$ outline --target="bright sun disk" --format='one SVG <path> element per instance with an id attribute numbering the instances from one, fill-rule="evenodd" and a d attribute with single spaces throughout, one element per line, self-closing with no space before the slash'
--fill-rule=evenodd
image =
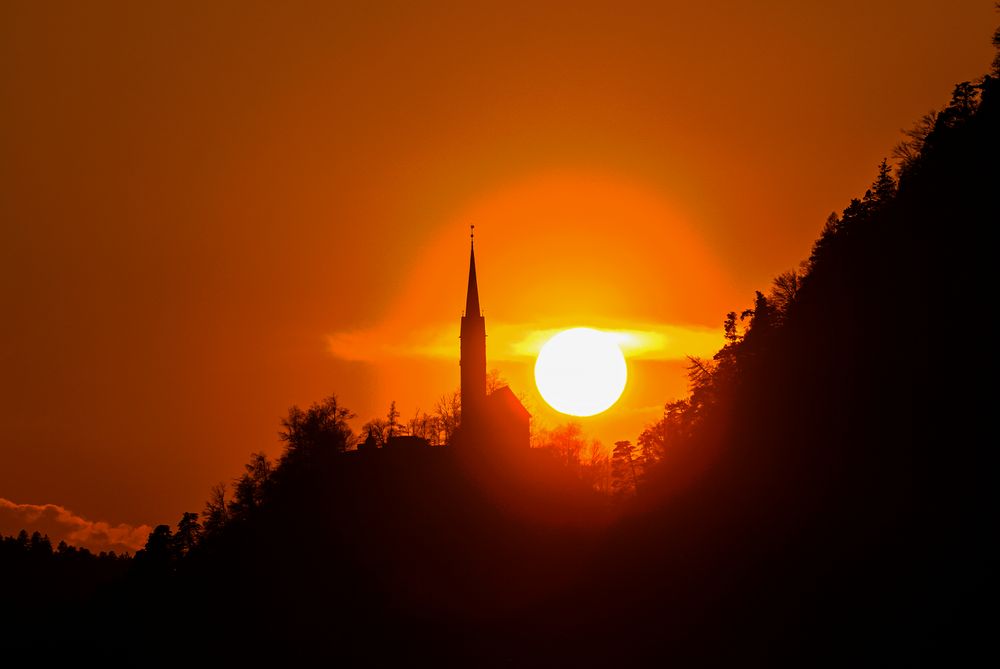
<path id="1" fill-rule="evenodd" d="M 536 385 L 543 399 L 558 412 L 575 416 L 591 416 L 607 410 L 620 398 L 627 382 L 627 370 L 625 358 L 613 334 L 588 328 L 573 328 L 554 335 L 541 348 L 535 366 Z"/>

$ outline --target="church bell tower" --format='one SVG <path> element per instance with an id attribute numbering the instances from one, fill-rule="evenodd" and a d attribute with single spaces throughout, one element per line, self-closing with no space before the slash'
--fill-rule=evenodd
<path id="1" fill-rule="evenodd" d="M 486 391 L 486 343 L 485 320 L 481 313 L 478 293 L 474 249 L 474 226 L 471 226 L 470 263 L 465 313 L 461 320 L 461 355 L 460 359 L 461 373 L 461 394 L 462 422 L 464 426 L 474 426 L 481 423 L 485 413 Z"/>

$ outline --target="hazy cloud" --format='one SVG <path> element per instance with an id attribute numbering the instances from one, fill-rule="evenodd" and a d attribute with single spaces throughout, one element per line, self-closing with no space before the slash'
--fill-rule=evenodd
<path id="1" fill-rule="evenodd" d="M 126 524 L 112 525 L 106 522 L 88 520 L 59 505 L 51 504 L 19 504 L 0 497 L 0 535 L 15 535 L 23 528 L 30 534 L 35 531 L 48 535 L 54 546 L 64 540 L 67 544 L 84 547 L 96 552 L 113 550 L 120 553 L 126 551 L 133 553 L 144 545 L 151 528 L 147 525 L 134 526 Z"/>
<path id="2" fill-rule="evenodd" d="M 357 361 L 376 361 L 403 357 L 456 358 L 459 348 L 457 323 L 412 331 L 383 325 L 364 330 L 336 333 L 327 337 L 330 352 L 338 358 Z M 706 356 L 715 353 L 724 343 L 720 329 L 701 326 L 670 324 L 641 324 L 636 327 L 626 328 L 605 327 L 597 328 L 614 334 L 627 357 L 636 359 L 659 360 L 683 360 L 687 355 Z M 533 359 L 547 339 L 566 328 L 541 327 L 536 325 L 496 323 L 488 326 L 491 360 L 520 360 Z"/>

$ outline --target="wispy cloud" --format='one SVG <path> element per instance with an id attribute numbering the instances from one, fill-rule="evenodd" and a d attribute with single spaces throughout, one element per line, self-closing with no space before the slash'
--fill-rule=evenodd
<path id="1" fill-rule="evenodd" d="M 94 551 L 134 552 L 143 546 L 151 529 L 148 525 L 133 526 L 126 524 L 112 525 L 106 522 L 88 520 L 59 505 L 51 504 L 20 504 L 0 497 L 0 534 L 13 535 L 24 529 L 30 533 L 38 531 L 49 536 L 53 544 L 63 541 L 71 545 L 82 546 Z"/>
<path id="2" fill-rule="evenodd" d="M 617 340 L 620 347 L 627 357 L 654 360 L 681 360 L 690 355 L 703 356 L 712 354 L 718 350 L 724 342 L 719 330 L 702 326 L 671 324 L 654 324 L 649 323 L 627 328 L 601 327 L 594 328 L 613 334 Z M 566 328 L 548 328 L 532 330 L 518 338 L 512 339 L 511 352 L 516 356 L 533 358 L 548 339 Z"/>
<path id="3" fill-rule="evenodd" d="M 369 329 L 340 332 L 328 336 L 329 351 L 336 357 L 347 360 L 372 362 L 402 358 L 455 358 L 459 352 L 458 329 L 455 323 L 414 330 L 381 325 Z M 597 328 L 615 335 L 627 358 L 653 360 L 682 360 L 688 355 L 704 356 L 713 354 L 724 343 L 719 329 L 692 325 L 647 323 L 620 328 L 612 327 Z M 546 341 L 555 334 L 565 329 L 529 324 L 494 323 L 488 325 L 490 359 L 515 361 L 533 359 Z M 572 326 L 589 326 L 585 323 Z"/>

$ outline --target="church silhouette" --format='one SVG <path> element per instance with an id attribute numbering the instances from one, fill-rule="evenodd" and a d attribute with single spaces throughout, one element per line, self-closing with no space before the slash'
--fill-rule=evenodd
<path id="1" fill-rule="evenodd" d="M 461 319 L 460 340 L 460 380 L 461 424 L 446 446 L 462 450 L 467 454 L 499 455 L 526 452 L 530 447 L 530 414 L 515 393 L 506 384 L 489 391 L 487 380 L 486 335 L 485 320 L 480 307 L 475 259 L 474 226 L 471 226 L 470 259 L 465 312 Z M 397 451 L 420 449 L 431 446 L 426 439 L 411 435 L 392 435 L 386 440 L 384 448 Z M 367 438 L 357 450 L 371 452 L 377 448 L 377 442 L 370 432 Z"/>
<path id="2" fill-rule="evenodd" d="M 516 449 L 529 449 L 530 414 L 507 384 L 489 392 L 487 388 L 486 339 L 485 319 L 480 307 L 475 259 L 474 230 L 473 225 L 470 243 L 470 261 L 465 313 L 461 319 L 460 341 L 461 393 L 461 426 L 452 441 L 456 447 L 465 448 Z"/>

